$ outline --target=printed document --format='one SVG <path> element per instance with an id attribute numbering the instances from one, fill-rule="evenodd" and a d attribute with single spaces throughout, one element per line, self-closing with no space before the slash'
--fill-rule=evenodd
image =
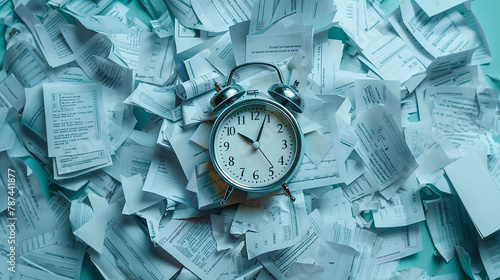
<path id="1" fill-rule="evenodd" d="M 33 87 L 41 83 L 46 80 L 52 79 L 49 73 L 49 66 L 42 59 L 38 51 L 34 47 L 24 40 L 22 40 L 17 42 L 12 46 L 6 50 L 2 64 L 3 64 L 3 69 L 7 71 L 7 73 L 13 73 L 15 76 L 24 87 Z"/>
<path id="2" fill-rule="evenodd" d="M 307 213 L 303 192 L 291 192 L 296 199 L 293 203 L 290 198 L 284 194 L 271 196 L 257 200 L 245 202 L 255 209 L 247 209 L 260 217 L 264 220 L 258 226 L 258 232 L 248 231 L 245 235 L 247 249 L 249 260 L 257 256 L 267 252 L 282 249 L 293 245 L 301 241 L 306 233 L 303 230 L 307 224 Z"/>
<path id="3" fill-rule="evenodd" d="M 406 26 L 415 38 L 429 53 L 435 57 L 467 50 L 472 49 L 480 45 L 481 40 L 477 34 L 467 26 L 464 18 L 458 11 L 454 10 L 446 11 L 441 14 L 431 17 L 427 16 L 415 1 L 412 5 L 409 0 L 402 0 L 401 11 L 403 20 Z"/>
<path id="4" fill-rule="evenodd" d="M 322 240 L 323 223 L 323 219 L 318 211 L 313 211 L 308 217 L 309 225 L 306 236 L 300 243 L 285 249 L 279 250 L 262 255 L 258 258 L 274 277 L 281 280 L 290 278 L 293 275 L 300 275 L 303 277 L 313 277 L 316 279 L 330 278 L 335 279 L 347 279 L 350 274 L 350 270 L 355 253 L 354 250 L 344 252 L 336 248 L 329 243 Z M 311 274 L 303 275 L 305 268 Z M 310 262 L 315 259 L 314 263 Z"/>
<path id="5" fill-rule="evenodd" d="M 43 85 L 45 112 L 47 127 L 47 137 L 50 157 L 69 155 L 74 155 L 98 151 L 107 148 L 106 135 L 104 121 L 104 110 L 101 93 L 101 86 L 97 84 L 80 84 L 58 83 L 52 83 Z"/>
<path id="6" fill-rule="evenodd" d="M 383 240 L 382 244 L 377 256 L 377 264 L 385 263 L 403 258 L 422 251 L 423 247 L 422 233 L 420 222 L 412 225 L 392 230 L 384 231 L 378 234 Z"/>
<path id="7" fill-rule="evenodd" d="M 192 7 L 204 27 L 213 32 L 220 32 L 227 31 L 230 26 L 250 19 L 252 8 L 252 1 L 246 0 L 230 0 L 226 1 L 220 0 L 191 0 Z"/>
<path id="8" fill-rule="evenodd" d="M 486 238 L 478 240 L 478 244 L 480 256 L 488 276 L 491 279 L 496 279 L 500 277 L 500 232 L 497 232 Z"/>
<path id="9" fill-rule="evenodd" d="M 144 185 L 143 190 L 157 194 L 178 202 L 189 205 L 193 205 L 193 194 L 186 190 L 187 181 L 177 160 L 175 155 L 172 151 L 165 149 L 156 150 L 156 151 L 152 160 Z"/>
<path id="10" fill-rule="evenodd" d="M 474 247 L 476 242 L 476 233 L 466 211 L 456 196 L 451 195 L 441 199 L 438 201 L 428 204 L 426 216 L 428 229 L 434 245 L 446 262 L 451 261 L 455 254 L 455 246 L 461 246 L 467 248 Z"/>
<path id="11" fill-rule="evenodd" d="M 377 210 L 372 211 L 375 224 L 377 228 L 390 227 L 398 227 L 410 225 L 425 220 L 425 217 L 422 205 L 418 184 L 414 172 L 403 184 L 403 188 L 401 188 L 387 201 L 383 198 L 380 199 L 381 203 L 381 208 Z"/>
<path id="12" fill-rule="evenodd" d="M 355 148 L 371 172 L 380 188 L 383 189 L 400 179 L 405 179 L 417 168 L 417 164 L 406 143 L 400 130 L 393 119 L 389 115 L 386 111 L 384 106 L 380 105 L 376 105 L 361 115 L 357 117 L 354 130 L 358 138 L 358 141 Z"/>
<path id="13" fill-rule="evenodd" d="M 92 261 L 99 269 L 99 271 L 109 279 L 163 279 L 171 277 L 181 268 L 175 264 L 174 260 L 160 248 L 154 246 L 149 237 L 138 225 L 133 217 L 120 214 L 123 207 L 123 200 L 118 200 L 108 208 L 109 215 L 105 225 L 104 252 L 101 255 L 93 250 L 89 250 L 89 254 Z"/>
<path id="14" fill-rule="evenodd" d="M 399 127 L 401 126 L 401 106 L 400 89 L 401 85 L 399 81 L 391 80 L 380 80 L 354 80 L 354 86 L 356 106 L 356 114 L 360 115 L 375 105 L 380 104 L 385 105 L 387 111 Z"/>
<path id="15" fill-rule="evenodd" d="M 322 134 L 332 141 L 332 146 L 317 166 L 309 159 L 305 157 L 304 158 L 298 173 L 288 184 L 292 190 L 301 190 L 331 184 L 340 183 L 345 173 L 345 163 L 336 156 L 341 154 L 340 142 L 337 127 L 337 123 L 335 115 L 336 107 L 333 103 L 327 102 L 318 107 L 313 116 L 312 121 L 321 125 L 323 129 Z"/>
<path id="16" fill-rule="evenodd" d="M 34 25 L 34 29 L 36 30 L 36 37 L 41 46 L 41 48 L 49 65 L 54 68 L 68 63 L 74 60 L 74 55 L 68 44 L 66 42 L 61 31 L 60 26 L 67 23 L 67 22 L 60 12 L 53 10 L 43 22 L 43 23 Z"/>
<path id="17" fill-rule="evenodd" d="M 232 261 L 232 257 L 231 250 L 217 251 L 217 244 L 212 234 L 212 228 L 209 214 L 201 217 L 184 220 L 171 220 L 166 228 L 163 229 L 153 240 L 160 246 L 198 277 L 204 280 L 210 280 L 218 277 L 229 266 Z"/>

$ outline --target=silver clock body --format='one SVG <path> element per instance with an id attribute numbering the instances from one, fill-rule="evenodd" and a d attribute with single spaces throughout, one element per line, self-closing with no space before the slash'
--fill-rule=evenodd
<path id="1" fill-rule="evenodd" d="M 229 185 L 248 192 L 257 192 L 268 193 L 279 189 L 293 178 L 299 169 L 303 158 L 304 136 L 293 114 L 281 104 L 272 100 L 255 97 L 236 102 L 224 110 L 217 118 L 212 128 L 209 140 L 209 151 L 212 162 L 217 172 Z M 225 137 L 233 137 L 233 141 L 247 142 L 239 145 L 248 145 L 249 155 L 262 162 L 262 166 L 270 165 L 269 169 L 264 169 L 268 172 L 267 180 L 258 180 L 262 175 L 253 170 L 247 170 L 243 167 L 233 166 L 243 159 L 230 161 L 231 156 L 224 156 L 224 152 L 230 150 L 232 142 L 220 142 Z M 277 161 L 275 156 L 277 143 L 273 143 L 275 149 L 263 151 L 266 147 L 258 142 L 264 126 L 271 123 L 272 116 L 276 126 L 282 129 L 286 127 L 290 142 L 285 139 L 281 139 L 280 148 L 287 148 L 286 152 L 293 154 L 288 157 L 282 155 Z M 254 118 L 254 113 L 268 110 L 271 114 L 261 116 L 262 125 L 259 121 L 250 128 L 246 126 L 241 126 L 241 131 L 228 127 L 222 127 L 230 122 L 243 121 L 244 124 L 252 121 L 250 117 Z M 261 127 L 256 142 L 245 135 L 256 136 L 256 127 Z M 269 176 L 276 173 L 272 170 L 275 164 L 280 167 L 286 166 L 278 170 L 279 176 Z M 253 111 L 247 114 L 248 119 L 244 119 L 242 112 Z M 267 133 L 271 133 L 267 127 Z"/>

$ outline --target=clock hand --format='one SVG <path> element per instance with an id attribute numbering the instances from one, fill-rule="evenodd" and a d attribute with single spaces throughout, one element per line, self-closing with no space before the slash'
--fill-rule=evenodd
<path id="1" fill-rule="evenodd" d="M 242 137 L 245 142 L 249 144 L 251 144 L 254 149 L 259 149 L 260 145 L 259 142 L 255 141 L 254 141 L 250 138 L 240 133 L 236 133 L 241 137 Z"/>
<path id="2" fill-rule="evenodd" d="M 271 166 L 271 168 L 274 168 L 273 164 L 271 162 L 264 153 L 260 147 L 258 149 L 269 163 Z"/>
<path id="3" fill-rule="evenodd" d="M 237 134 L 247 143 L 252 145 L 255 142 L 252 139 L 238 132 Z"/>
<path id="4" fill-rule="evenodd" d="M 258 135 L 255 142 L 259 142 L 260 138 L 262 134 L 264 125 L 266 120 L 265 116 L 262 124 L 258 133 Z"/>

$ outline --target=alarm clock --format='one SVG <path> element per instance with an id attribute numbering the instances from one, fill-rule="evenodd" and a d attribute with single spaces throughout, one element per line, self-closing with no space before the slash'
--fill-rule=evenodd
<path id="1" fill-rule="evenodd" d="M 301 164 L 304 152 L 304 136 L 298 123 L 291 111 L 301 113 L 303 108 L 301 99 L 296 89 L 298 82 L 291 86 L 285 85 L 280 69 L 274 64 L 259 62 L 252 62 L 236 66 L 231 72 L 223 89 L 216 83 L 216 93 L 211 100 L 212 111 L 221 111 L 212 127 L 209 140 L 209 151 L 211 160 L 216 171 L 228 184 L 225 194 L 220 204 L 225 205 L 234 188 L 249 192 L 270 193 L 282 188 L 292 201 L 296 199 L 291 195 L 287 184 L 295 175 Z M 274 68 L 278 74 L 280 82 L 273 84 L 268 90 L 269 95 L 275 99 L 257 97 L 256 90 L 251 92 L 254 96 L 248 95 L 244 100 L 236 101 L 248 92 L 242 86 L 237 84 L 231 85 L 233 74 L 239 69 L 253 65 L 259 65 Z"/>

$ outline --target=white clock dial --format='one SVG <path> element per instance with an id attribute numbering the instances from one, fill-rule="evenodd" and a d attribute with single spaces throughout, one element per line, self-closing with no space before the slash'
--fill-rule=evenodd
<path id="1" fill-rule="evenodd" d="M 226 180 L 238 187 L 257 191 L 264 188 L 282 184 L 285 177 L 289 176 L 297 164 L 301 147 L 299 138 L 301 134 L 297 125 L 290 118 L 274 105 L 267 104 L 263 102 L 248 102 L 245 106 L 240 106 L 223 115 L 222 119 L 218 120 L 213 137 L 213 147 L 212 156 L 216 167 Z"/>

